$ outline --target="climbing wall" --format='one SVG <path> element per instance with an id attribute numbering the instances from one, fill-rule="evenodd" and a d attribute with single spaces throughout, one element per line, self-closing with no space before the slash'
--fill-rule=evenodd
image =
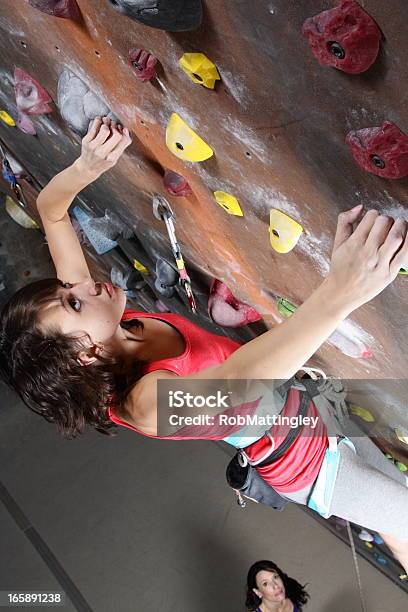
<path id="1" fill-rule="evenodd" d="M 93 116 L 107 113 L 131 129 L 134 141 L 118 165 L 79 196 L 73 218 L 94 274 L 127 284 L 129 298 L 143 310 L 170 310 L 190 316 L 209 329 L 247 340 L 285 319 L 309 296 L 327 274 L 338 213 L 361 203 L 391 216 L 407 218 L 408 114 L 403 85 L 408 77 L 408 43 L 404 24 L 405 0 L 343 1 L 337 12 L 315 16 L 340 4 L 332 0 L 264 0 L 204 1 L 201 26 L 191 32 L 156 29 L 154 7 L 140 14 L 131 0 L 3 0 L 0 8 L 1 108 L 0 142 L 15 166 L 20 164 L 20 180 L 29 213 L 36 221 L 35 200 L 39 188 L 80 154 L 80 140 Z M 404 466 L 407 458 L 406 375 L 408 363 L 405 341 L 408 278 L 402 273 L 382 295 L 353 314 L 323 346 L 313 363 L 343 378 L 393 379 L 391 387 L 375 387 L 375 380 L 370 381 L 369 415 L 357 411 L 355 417 L 364 428 L 368 422 L 380 445 Z M 193 315 L 183 288 L 172 286 L 172 255 L 164 221 L 153 214 L 152 199 L 156 193 L 165 195 L 175 215 L 174 223 L 199 310 Z M 198 2 L 192 2 L 191 14 L 178 15 L 180 29 L 194 23 Z M 164 24 L 175 21 L 175 8 Z M 15 278 L 17 286 L 28 279 Z"/>

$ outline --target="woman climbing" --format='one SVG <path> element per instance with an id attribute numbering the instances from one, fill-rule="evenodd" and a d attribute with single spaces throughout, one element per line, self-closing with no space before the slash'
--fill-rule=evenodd
<path id="1" fill-rule="evenodd" d="M 400 268 L 408 264 L 407 223 L 401 219 L 393 220 L 372 210 L 365 213 L 355 230 L 354 225 L 361 216 L 361 205 L 339 215 L 330 271 L 322 283 L 290 319 L 243 345 L 203 330 L 183 317 L 173 314 L 149 314 L 126 309 L 126 296 L 122 289 L 92 279 L 67 211 L 75 196 L 103 173 L 114 166 L 131 141 L 129 132 L 106 118 L 96 118 L 82 142 L 81 155 L 72 165 L 53 178 L 39 195 L 37 202 L 57 276 L 32 283 L 18 291 L 2 310 L 0 321 L 0 371 L 3 377 L 29 407 L 57 426 L 68 438 L 81 433 L 86 423 L 107 434 L 115 423 L 157 438 L 157 381 L 163 379 L 193 381 L 247 379 L 288 380 L 294 375 L 351 312 L 377 295 L 395 279 Z M 300 435 L 275 464 L 258 469 L 262 478 L 286 498 L 314 508 L 325 516 L 335 515 L 379 532 L 408 572 L 408 491 L 406 477 L 387 462 L 373 443 L 366 439 L 354 445 L 339 443 L 334 454 L 330 454 L 328 432 L 321 421 L 315 435 Z M 292 388 L 279 409 L 295 414 L 300 403 L 300 392 Z M 258 439 L 244 448 L 248 456 L 256 454 Z M 314 402 L 309 402 L 307 415 L 319 415 Z M 329 463 L 337 456 L 336 472 L 330 472 Z"/>
<path id="2" fill-rule="evenodd" d="M 246 590 L 246 607 L 249 611 L 256 612 L 301 612 L 308 600 L 309 596 L 304 587 L 298 581 L 284 573 L 276 564 L 268 560 L 262 560 L 254 563 L 250 568 L 248 572 Z"/>

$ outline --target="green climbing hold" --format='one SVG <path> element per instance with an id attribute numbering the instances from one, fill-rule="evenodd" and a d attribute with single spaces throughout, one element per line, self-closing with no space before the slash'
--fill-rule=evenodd
<path id="1" fill-rule="evenodd" d="M 395 465 L 401 472 L 405 472 L 408 471 L 408 466 L 403 463 L 399 461 L 395 461 Z"/>
<path id="2" fill-rule="evenodd" d="M 277 305 L 278 311 L 283 317 L 287 318 L 291 316 L 297 309 L 297 307 L 287 300 L 283 298 L 279 298 L 277 302 Z"/>

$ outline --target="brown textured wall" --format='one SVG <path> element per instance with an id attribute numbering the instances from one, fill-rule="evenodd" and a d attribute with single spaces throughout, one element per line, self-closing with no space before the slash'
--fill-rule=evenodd
<path id="1" fill-rule="evenodd" d="M 365 9 L 376 19 L 384 34 L 380 56 L 374 67 L 364 74 L 351 76 L 317 64 L 300 32 L 304 19 L 335 4 L 327 1 L 206 1 L 203 25 L 197 32 L 174 34 L 147 28 L 115 12 L 106 0 L 78 0 L 83 19 L 81 23 L 50 17 L 28 6 L 23 0 L 2 0 L 0 11 L 0 40 L 1 74 L 0 106 L 16 116 L 12 80 L 14 65 L 20 66 L 40 82 L 56 102 L 58 77 L 65 67 L 83 79 L 133 132 L 134 142 L 118 166 L 85 191 L 83 198 L 98 214 L 112 206 L 157 253 L 168 254 L 162 226 L 151 213 L 152 193 L 163 192 L 161 168 L 170 168 L 187 177 L 195 196 L 170 200 L 177 214 L 177 230 L 187 264 L 204 286 L 199 304 L 205 304 L 205 288 L 214 276 L 224 281 L 238 297 L 254 306 L 263 314 L 268 327 L 281 320 L 272 294 L 278 294 L 299 304 L 316 288 L 328 270 L 337 213 L 361 202 L 386 214 L 408 216 L 406 210 L 408 180 L 389 181 L 364 173 L 355 165 L 343 140 L 348 131 L 392 120 L 408 133 L 408 113 L 403 85 L 408 79 L 408 44 L 402 18 L 406 11 L 405 0 L 364 1 Z M 348 335 L 372 349 L 372 359 L 353 359 L 326 343 L 314 361 L 340 377 L 405 378 L 407 366 L 405 346 L 407 291 L 407 277 L 400 277 L 382 295 L 352 315 L 345 329 Z M 35 138 L 0 123 L 0 138 L 42 185 L 79 154 L 79 139 L 67 128 L 57 109 L 50 115 L 33 118 L 39 134 Z M 184 163 L 172 155 L 165 145 L 165 128 L 171 112 L 178 112 L 213 148 L 216 156 L 200 164 Z M 270 248 L 268 232 L 269 209 L 275 207 L 286 212 L 306 229 L 293 251 L 283 256 Z M 177 65 L 182 52 L 204 52 L 216 63 L 222 78 L 214 92 L 193 84 Z M 142 47 L 154 53 L 160 61 L 159 80 L 151 83 L 138 82 L 126 60 L 131 47 Z M 228 215 L 215 203 L 211 193 L 218 188 L 237 195 L 245 216 L 241 218 Z M 395 415 L 404 420 L 406 391 L 401 381 L 395 385 Z M 240 336 L 250 338 L 255 332 L 246 330 Z M 110 257 L 98 258 L 103 268 Z M 209 324 L 204 311 L 201 322 Z M 386 399 L 378 397 L 379 409 Z"/>

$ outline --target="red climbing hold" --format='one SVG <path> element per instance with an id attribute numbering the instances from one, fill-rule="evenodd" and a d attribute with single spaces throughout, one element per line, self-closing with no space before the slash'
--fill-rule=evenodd
<path id="1" fill-rule="evenodd" d="M 313 53 L 320 64 L 331 66 L 350 74 L 358 74 L 368 70 L 375 61 L 379 51 L 381 36 L 381 32 L 377 24 L 367 12 L 354 0 L 341 0 L 340 5 L 334 8 L 323 12 L 306 20 L 303 25 L 302 32 L 307 39 Z"/>
<path id="2" fill-rule="evenodd" d="M 382 126 L 363 129 L 350 132 L 346 138 L 346 142 L 350 147 L 355 160 L 360 167 L 368 172 L 384 178 L 393 179 L 397 179 L 402 178 L 408 175 L 408 136 L 401 131 L 393 122 L 385 121 Z"/>
<path id="3" fill-rule="evenodd" d="M 129 53 L 129 64 L 133 67 L 135 75 L 141 82 L 146 82 L 156 77 L 157 71 L 156 69 L 158 61 L 156 57 L 148 51 L 141 49 L 132 49 Z"/>
<path id="4" fill-rule="evenodd" d="M 76 0 L 27 0 L 29 5 L 49 15 L 69 19 L 80 20 L 80 12 Z"/>
<path id="5" fill-rule="evenodd" d="M 193 193 L 191 188 L 189 184 L 183 176 L 173 171 L 166 169 L 163 179 L 163 183 L 166 190 L 170 195 L 178 197 L 188 197 Z"/>
<path id="6" fill-rule="evenodd" d="M 36 134 L 34 125 L 27 115 L 39 115 L 49 113 L 53 110 L 49 104 L 53 100 L 41 85 L 21 68 L 16 67 L 14 71 L 14 85 L 16 100 L 16 104 L 19 112 L 17 123 L 18 127 L 24 132 L 32 135 Z"/>
<path id="7" fill-rule="evenodd" d="M 257 321 L 262 319 L 261 315 L 252 307 L 247 304 L 243 303 L 236 299 L 228 287 L 221 281 L 214 279 L 210 288 L 210 293 L 208 301 L 208 311 L 210 316 L 215 323 L 221 326 L 234 328 L 243 326 Z"/>

